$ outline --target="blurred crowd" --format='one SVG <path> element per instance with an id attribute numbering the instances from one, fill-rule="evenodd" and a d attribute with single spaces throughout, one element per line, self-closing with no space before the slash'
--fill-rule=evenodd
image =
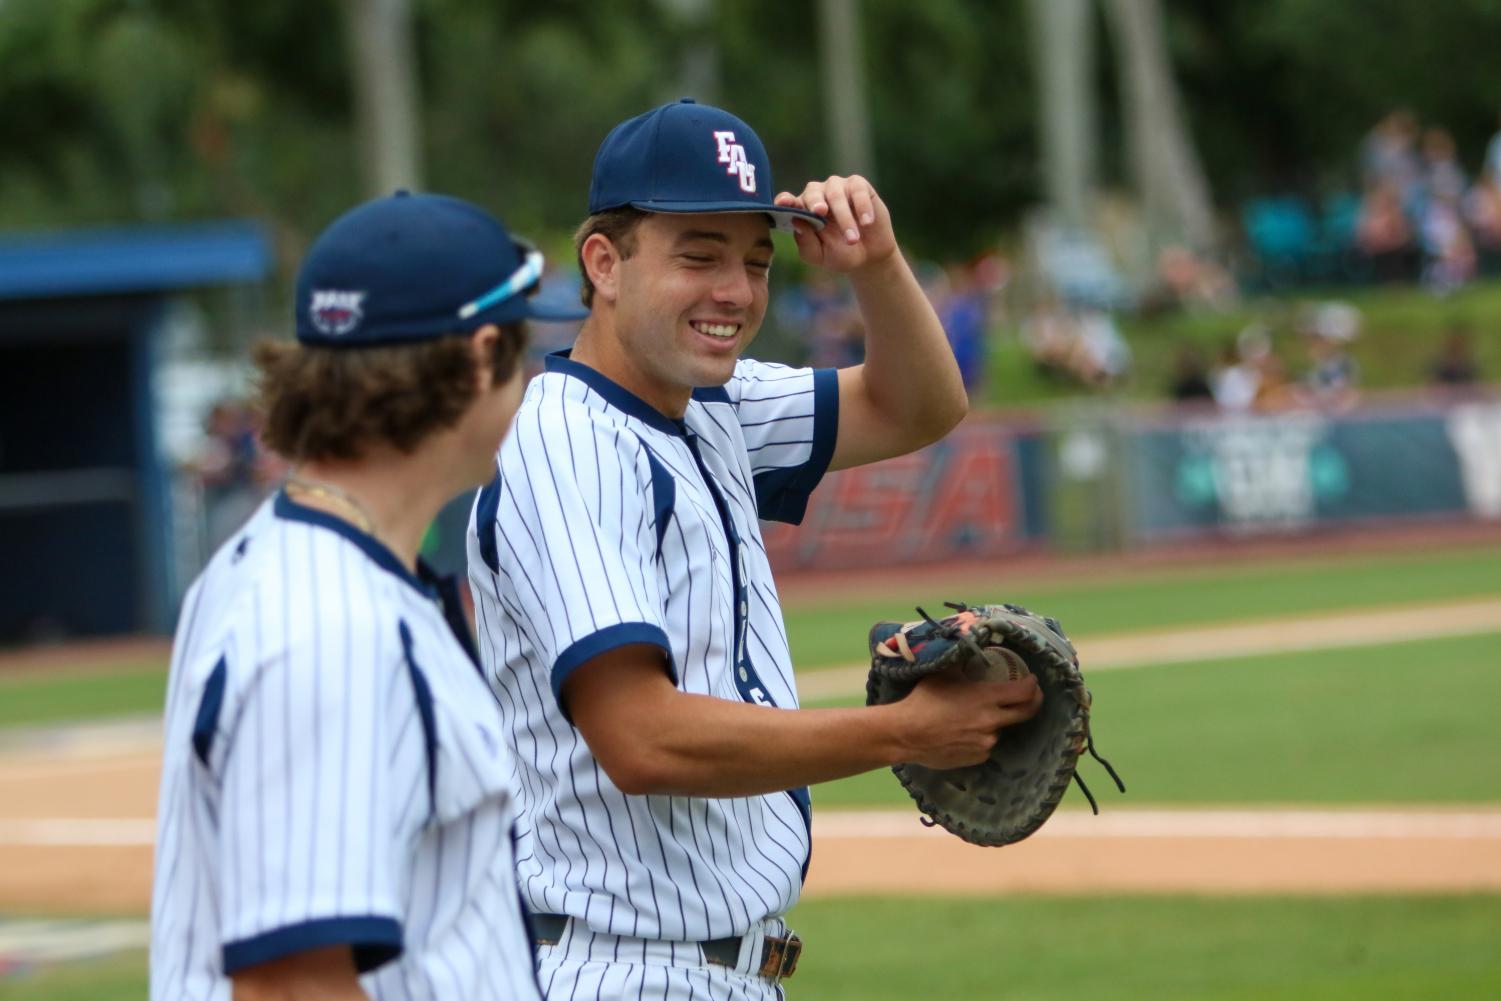
<path id="1" fill-rule="evenodd" d="M 1359 401 L 1360 370 L 1349 349 L 1360 333 L 1362 319 L 1358 310 L 1348 303 L 1332 301 L 1309 304 L 1298 310 L 1292 325 L 1299 351 L 1276 350 L 1272 330 L 1265 323 L 1251 323 L 1222 348 L 1220 355 L 1212 364 L 1198 347 L 1186 344 L 1178 352 L 1167 395 L 1181 404 L 1211 404 L 1228 413 L 1273 412 L 1296 409 L 1347 410 Z M 1451 323 L 1425 372 L 1427 384 L 1449 390 L 1477 384 L 1481 377 L 1470 330 L 1463 322 Z"/>
<path id="2" fill-rule="evenodd" d="M 973 399 L 979 400 L 987 369 L 989 336 L 1000 320 L 1001 299 L 1010 279 L 1010 264 L 1002 257 L 992 254 L 943 267 L 920 263 L 917 272 L 946 333 L 966 388 Z M 813 269 L 803 281 L 778 290 L 771 302 L 775 327 L 792 333 L 804 350 L 804 363 L 817 367 L 847 367 L 864 361 L 864 328 L 858 309 L 844 281 L 826 272 Z"/>
<path id="3" fill-rule="evenodd" d="M 1358 401 L 1359 368 L 1349 353 L 1349 346 L 1359 333 L 1360 315 L 1354 307 L 1338 301 L 1311 305 L 1301 310 L 1294 326 L 1302 348 L 1301 372 L 1294 377 L 1282 352 L 1275 351 L 1270 329 L 1260 322 L 1247 327 L 1225 347 L 1213 366 L 1194 345 L 1180 348 L 1169 393 L 1179 403 L 1210 402 L 1228 413 L 1265 412 L 1312 408 L 1335 411 L 1348 409 Z"/>
<path id="4" fill-rule="evenodd" d="M 1378 281 L 1419 281 L 1438 294 L 1451 291 L 1482 273 L 1493 274 L 1501 270 L 1501 131 L 1491 139 L 1479 169 L 1472 177 L 1461 162 L 1451 133 L 1440 125 L 1421 126 L 1414 115 L 1399 108 L 1377 122 L 1362 144 L 1359 157 L 1362 192 L 1356 226 L 1356 242 Z"/>

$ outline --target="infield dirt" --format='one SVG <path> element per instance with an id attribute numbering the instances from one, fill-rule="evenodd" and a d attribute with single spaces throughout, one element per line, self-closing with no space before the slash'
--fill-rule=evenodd
<path id="1" fill-rule="evenodd" d="M 1002 850 L 974 848 L 948 835 L 921 828 L 914 813 L 824 810 L 818 816 L 806 895 L 1150 892 L 1263 893 L 1431 892 L 1501 890 L 1501 806 L 1476 809 L 1208 810 L 1114 810 L 1100 819 L 1065 810 L 1029 841 Z M 159 738 L 155 726 L 133 724 L 41 732 L 33 742 L 11 738 L 0 745 L 0 908 L 58 913 L 141 913 L 149 906 L 153 818 L 159 766 Z M 1471 601 L 1424 608 L 1409 620 L 1383 610 L 1090 640 L 1093 667 L 1157 662 L 1177 651 L 1177 659 L 1197 659 L 1206 645 L 1217 656 L 1307 647 L 1315 640 L 1369 644 L 1375 638 L 1490 631 L 1501 618 L 1501 601 Z M 808 698 L 821 686 L 850 685 L 843 669 L 811 673 L 802 683 Z"/>

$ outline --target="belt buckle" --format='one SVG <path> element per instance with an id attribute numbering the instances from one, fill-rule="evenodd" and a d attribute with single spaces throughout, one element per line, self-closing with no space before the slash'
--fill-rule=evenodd
<path id="1" fill-rule="evenodd" d="M 790 931 L 785 938 L 770 936 L 765 937 L 765 951 L 760 970 L 762 976 L 772 981 L 774 985 L 791 976 L 796 970 L 803 943 L 797 934 Z"/>

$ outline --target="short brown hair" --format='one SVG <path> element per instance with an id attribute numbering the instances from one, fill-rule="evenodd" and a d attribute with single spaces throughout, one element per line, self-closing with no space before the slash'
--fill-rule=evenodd
<path id="1" fill-rule="evenodd" d="M 582 279 L 580 294 L 582 304 L 591 309 L 595 290 L 583 261 L 582 248 L 587 238 L 597 233 L 606 237 L 617 249 L 624 260 L 634 254 L 636 247 L 635 230 L 648 213 L 628 205 L 602 211 L 589 216 L 575 232 L 574 239 L 578 266 Z"/>
<path id="2" fill-rule="evenodd" d="M 386 346 L 354 347 L 311 346 L 283 340 L 266 340 L 255 345 L 251 356 L 259 371 L 256 388 L 257 407 L 264 421 L 263 438 L 267 446 L 290 461 L 360 459 L 372 445 L 386 444 L 408 454 L 429 434 L 455 424 L 477 394 L 469 334 L 454 334 L 427 341 Z M 522 324 L 502 324 L 490 362 L 495 384 L 507 382 L 517 369 L 525 342 L 525 330 Z"/>

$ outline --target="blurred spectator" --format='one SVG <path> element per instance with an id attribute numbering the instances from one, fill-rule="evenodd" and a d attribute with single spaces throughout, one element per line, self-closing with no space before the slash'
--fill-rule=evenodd
<path id="1" fill-rule="evenodd" d="M 1321 408 L 1341 410 L 1351 407 L 1357 400 L 1358 368 L 1346 347 L 1359 334 L 1360 314 L 1352 305 L 1339 302 L 1328 302 L 1317 305 L 1306 311 L 1299 323 L 1299 331 L 1304 335 L 1311 365 L 1304 379 L 1309 402 Z"/>
<path id="2" fill-rule="evenodd" d="M 1449 325 L 1430 373 L 1433 384 L 1454 387 L 1472 385 L 1480 380 L 1480 368 L 1474 356 L 1471 332 L 1462 322 Z"/>
<path id="3" fill-rule="evenodd" d="M 1501 272 L 1501 185 L 1487 173 L 1482 175 L 1467 193 L 1462 204 L 1463 219 L 1472 237 L 1477 260 L 1477 269 L 1480 274 L 1491 275 Z"/>
<path id="4" fill-rule="evenodd" d="M 1080 338 L 1092 384 L 1102 386 L 1113 384 L 1123 378 L 1129 369 L 1131 360 L 1131 352 L 1111 314 L 1102 309 L 1089 309 L 1079 316 Z"/>
<path id="5" fill-rule="evenodd" d="M 220 545 L 249 517 L 280 473 L 280 465 L 260 447 L 253 411 L 241 401 L 222 401 L 213 406 L 205 422 L 205 435 L 199 451 L 188 464 L 187 471 L 196 477 L 202 491 L 206 528 L 211 548 Z"/>
<path id="6" fill-rule="evenodd" d="M 817 269 L 811 271 L 803 288 L 803 301 L 806 312 L 805 322 L 811 346 L 810 363 L 817 367 L 846 367 L 861 363 L 864 356 L 863 326 L 846 289 L 834 275 Z"/>
<path id="7" fill-rule="evenodd" d="M 1356 248 L 1368 262 L 1376 280 L 1383 283 L 1410 280 L 1418 275 L 1415 236 L 1404 209 L 1399 189 L 1391 181 L 1377 181 L 1368 187 L 1362 200 L 1356 224 Z"/>
<path id="8" fill-rule="evenodd" d="M 1422 151 L 1424 199 L 1447 198 L 1457 201 L 1463 194 L 1467 186 L 1467 178 L 1458 161 L 1455 143 L 1450 133 L 1445 128 L 1433 127 L 1424 131 Z"/>
<path id="9" fill-rule="evenodd" d="M 1303 402 L 1296 386 L 1288 379 L 1285 364 L 1279 355 L 1269 350 L 1257 360 L 1258 381 L 1252 406 L 1254 410 L 1264 412 L 1276 412 L 1295 408 Z"/>
<path id="10" fill-rule="evenodd" d="M 1424 258 L 1422 277 L 1424 286 L 1437 294 L 1448 294 L 1471 280 L 1476 272 L 1477 260 L 1473 242 L 1461 216 L 1459 199 L 1447 193 L 1433 195 L 1425 204 L 1421 233 Z"/>
<path id="11" fill-rule="evenodd" d="M 1418 195 L 1422 180 L 1422 167 L 1415 149 L 1418 127 L 1415 117 L 1406 109 L 1398 109 L 1391 112 L 1377 123 L 1362 143 L 1360 158 L 1363 185 L 1369 190 L 1374 187 L 1387 187 L 1396 193 L 1399 203 L 1405 210 Z"/>
<path id="12" fill-rule="evenodd" d="M 1220 365 L 1211 377 L 1211 386 L 1216 403 L 1226 412 L 1239 413 L 1250 410 L 1258 394 L 1261 379 L 1260 360 L 1269 350 L 1269 341 L 1264 326 L 1253 324 L 1243 330 L 1233 342 L 1227 344 L 1223 350 Z"/>
<path id="13" fill-rule="evenodd" d="M 1193 344 L 1185 344 L 1180 348 L 1175 361 L 1175 373 L 1170 389 L 1171 398 L 1180 403 L 1193 403 L 1213 400 L 1214 396 L 1210 383 L 1208 368 L 1202 352 Z"/>
<path id="14" fill-rule="evenodd" d="M 935 300 L 935 307 L 957 361 L 965 387 L 973 396 L 983 377 L 984 371 L 986 336 L 988 321 L 986 296 L 970 267 L 955 265 L 947 270 L 941 294 Z"/>
<path id="15" fill-rule="evenodd" d="M 1214 261 L 1180 245 L 1171 245 L 1161 250 L 1157 260 L 1157 287 L 1142 304 L 1144 309 L 1171 307 L 1206 307 L 1216 310 L 1224 310 L 1233 305 L 1238 297 L 1238 291 L 1231 276 Z"/>
<path id="16" fill-rule="evenodd" d="M 1482 171 L 1483 179 L 1489 182 L 1494 186 L 1501 188 L 1501 131 L 1498 131 L 1490 140 L 1486 150 L 1485 159 Z"/>
<path id="17" fill-rule="evenodd" d="M 1107 388 L 1124 376 L 1130 367 L 1131 352 L 1110 315 L 1103 310 L 1087 309 L 1075 311 L 1062 308 L 1050 298 L 1039 304 L 1023 324 L 1022 337 L 1040 370 L 1047 374 L 1096 388 Z"/>

